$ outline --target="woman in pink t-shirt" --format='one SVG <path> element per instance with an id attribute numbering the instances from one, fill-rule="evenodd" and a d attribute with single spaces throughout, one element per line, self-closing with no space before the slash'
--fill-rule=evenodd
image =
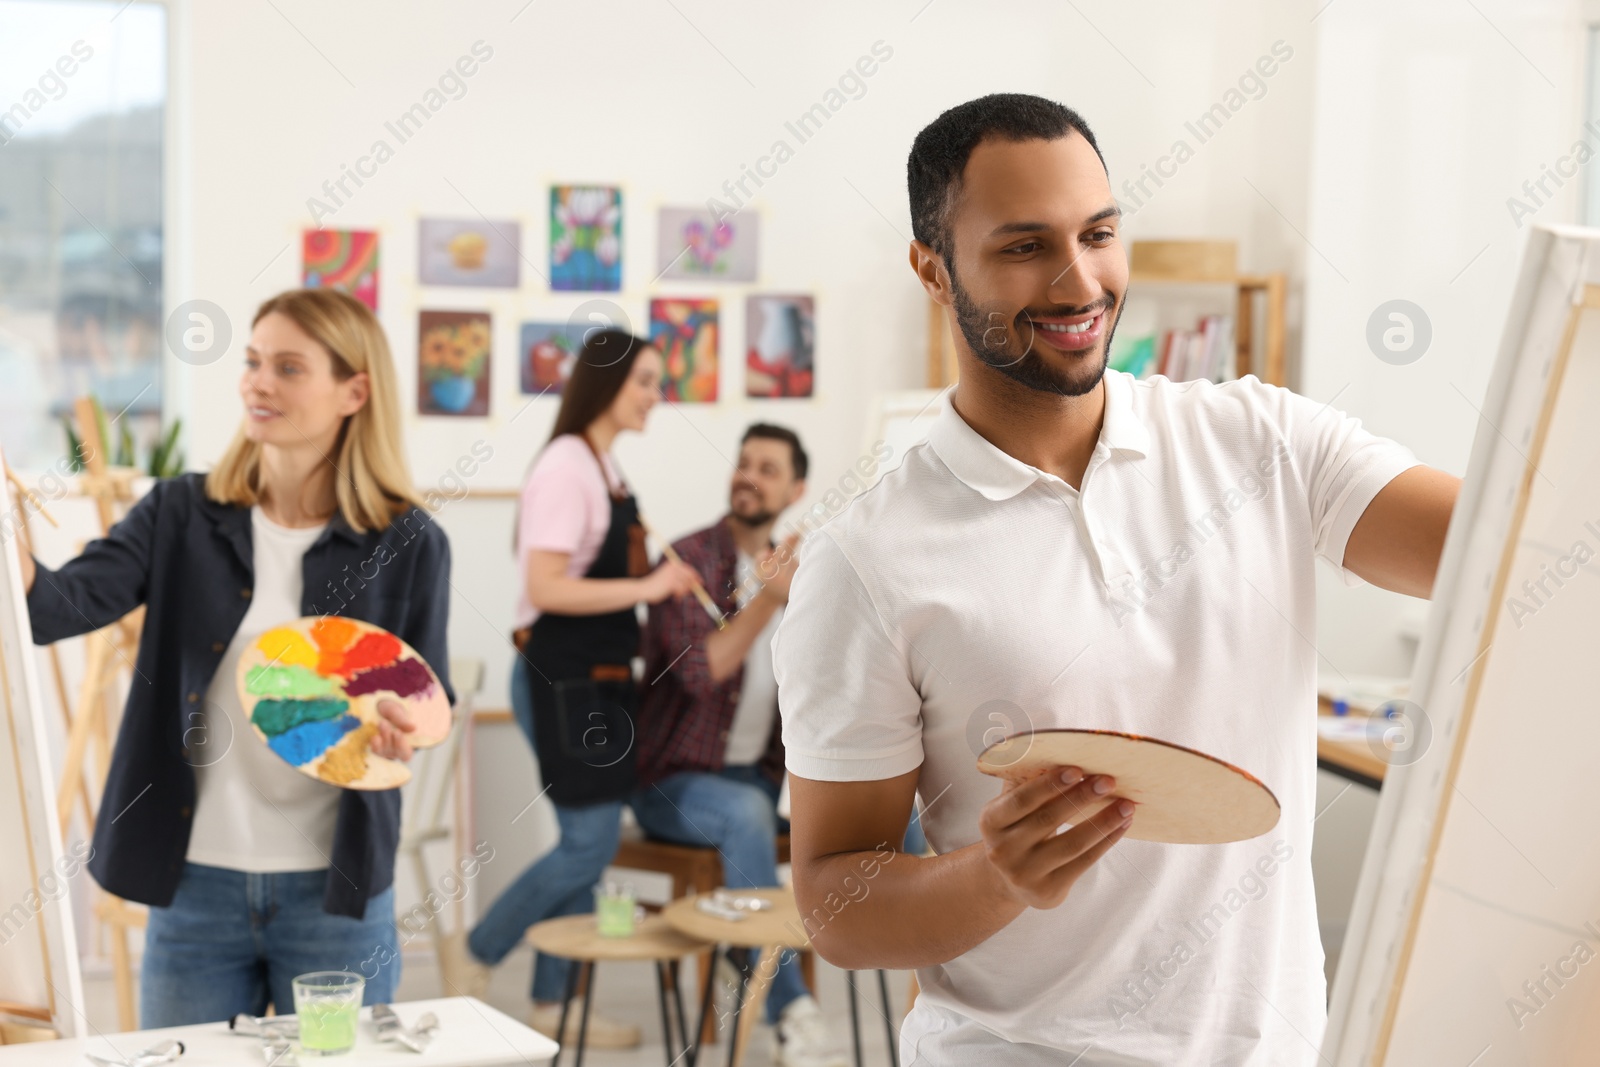
<path id="1" fill-rule="evenodd" d="M 689 567 L 669 561 L 650 571 L 636 502 L 608 453 L 621 431 L 641 431 L 658 398 L 663 365 L 659 350 L 621 330 L 590 330 L 564 392 L 551 438 L 536 460 L 523 488 L 516 536 L 520 581 L 512 697 L 514 716 L 536 750 L 545 786 L 556 807 L 561 841 L 504 891 L 469 936 L 448 943 L 443 964 L 452 992 L 481 996 L 492 967 L 520 942 L 528 926 L 549 918 L 593 910 L 593 888 L 616 852 L 622 806 L 632 789 L 634 684 L 630 665 L 640 646 L 636 606 L 690 593 L 697 578 Z M 569 973 L 567 961 L 539 955 L 533 976 L 531 1025 L 556 1036 Z M 592 1047 L 630 1047 L 639 1043 L 639 1028 L 591 1014 L 586 1038 Z M 569 1012 L 568 1033 L 558 1040 L 575 1040 L 581 1009 Z"/>

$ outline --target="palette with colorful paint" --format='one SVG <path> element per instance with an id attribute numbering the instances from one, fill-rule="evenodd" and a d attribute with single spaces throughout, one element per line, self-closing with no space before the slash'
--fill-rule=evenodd
<path id="1" fill-rule="evenodd" d="M 244 711 L 259 736 L 274 752 L 307 776 L 347 788 L 378 791 L 403 785 L 412 776 L 404 763 L 379 756 L 370 751 L 380 725 L 379 701 L 392 699 L 403 705 L 416 729 L 405 737 L 414 749 L 437 745 L 450 734 L 451 710 L 445 691 L 434 672 L 408 644 L 384 629 L 358 620 L 327 616 L 302 618 L 262 633 L 245 651 L 238 665 L 237 684 Z"/>

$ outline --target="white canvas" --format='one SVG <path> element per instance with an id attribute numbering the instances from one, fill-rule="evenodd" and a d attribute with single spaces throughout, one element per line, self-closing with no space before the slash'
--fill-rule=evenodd
<path id="1" fill-rule="evenodd" d="M 9 485 L 0 477 L 0 1001 L 47 1009 L 59 1034 L 77 1037 L 85 1023 L 81 1012 L 83 998 L 78 955 L 70 908 L 69 880 L 84 876 L 80 857 L 64 856 L 57 833 L 58 821 L 31 630 L 22 585 L 16 529 L 23 516 L 14 506 Z"/>
<path id="2" fill-rule="evenodd" d="M 1593 645 L 1600 632 L 1600 408 L 1600 231 L 1563 228 L 1532 232 L 1446 549 L 1413 682 L 1415 763 L 1392 767 L 1386 780 L 1333 994 L 1323 1058 L 1332 1065 L 1455 1064 L 1492 1067 L 1592 1062 L 1600 1035 L 1600 850 L 1593 831 L 1600 804 L 1600 657 Z"/>

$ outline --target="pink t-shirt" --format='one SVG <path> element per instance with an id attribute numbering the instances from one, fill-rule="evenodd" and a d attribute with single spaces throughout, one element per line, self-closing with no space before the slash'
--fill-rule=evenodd
<path id="1" fill-rule="evenodd" d="M 619 486 L 622 480 L 608 452 L 604 457 L 607 473 L 603 476 L 589 445 L 577 434 L 565 434 L 551 441 L 538 456 L 521 492 L 517 552 L 518 598 L 515 626 L 530 626 L 540 614 L 527 599 L 526 568 L 528 553 L 534 550 L 568 553 L 567 575 L 581 578 L 595 562 L 611 522 L 611 503 L 606 479 Z"/>

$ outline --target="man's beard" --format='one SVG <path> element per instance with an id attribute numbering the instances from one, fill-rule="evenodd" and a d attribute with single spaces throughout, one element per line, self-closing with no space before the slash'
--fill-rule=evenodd
<path id="1" fill-rule="evenodd" d="M 762 508 L 751 514 L 741 514 L 730 501 L 729 515 L 735 520 L 749 528 L 755 528 L 772 523 L 776 519 L 777 513 Z"/>
<path id="2" fill-rule="evenodd" d="M 1033 324 L 1025 309 L 1008 323 L 1001 313 L 979 307 L 957 280 L 953 264 L 947 264 L 951 279 L 957 323 L 970 349 L 981 362 L 1029 389 L 1066 396 L 1081 396 L 1093 391 L 1105 373 L 1116 319 L 1108 319 L 1099 357 L 1092 370 L 1057 368 L 1036 351 Z M 1109 317 L 1116 307 L 1108 303 L 1098 307 L 1055 309 L 1041 313 L 1047 317 L 1080 315 L 1098 309 Z"/>

